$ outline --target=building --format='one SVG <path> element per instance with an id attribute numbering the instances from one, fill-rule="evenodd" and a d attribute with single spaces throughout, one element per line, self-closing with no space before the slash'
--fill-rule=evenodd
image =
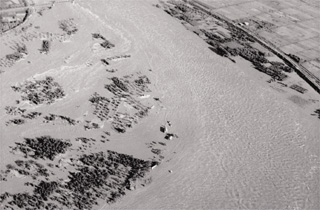
<path id="1" fill-rule="evenodd" d="M 26 15 L 26 12 L 18 12 L 20 13 L 12 14 L 3 15 L 1 21 L 4 23 L 21 22 L 24 20 L 24 19 Z"/>

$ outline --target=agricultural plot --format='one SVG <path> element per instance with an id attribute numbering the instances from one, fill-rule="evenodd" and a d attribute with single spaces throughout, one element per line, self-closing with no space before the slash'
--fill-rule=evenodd
<path id="1" fill-rule="evenodd" d="M 320 76 L 320 51 L 319 47 L 320 41 L 320 29 L 319 25 L 320 19 L 320 11 L 319 13 L 320 2 L 315 0 L 309 0 L 305 1 L 297 0 L 288 0 L 280 1 L 262 0 L 250 1 L 242 0 L 238 1 L 208 0 L 201 1 L 211 6 L 215 12 L 219 13 L 236 22 L 243 23 L 247 21 L 248 25 L 243 25 L 250 30 L 255 32 L 275 45 L 288 54 L 293 54 L 299 57 L 301 64 L 319 78 Z M 269 23 L 271 27 L 255 27 L 254 21 L 261 21 Z"/>
<path id="2" fill-rule="evenodd" d="M 0 10 L 11 8 L 15 8 L 19 7 L 26 6 L 26 0 L 2 0 L 0 3 Z"/>

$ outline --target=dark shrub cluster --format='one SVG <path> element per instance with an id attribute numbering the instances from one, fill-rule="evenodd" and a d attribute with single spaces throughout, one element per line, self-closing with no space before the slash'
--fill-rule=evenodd
<path id="1" fill-rule="evenodd" d="M 47 202 L 38 194 L 34 194 L 24 193 L 10 194 L 8 193 L 3 201 L 8 200 L 6 205 L 3 205 L 8 209 L 15 209 L 20 208 L 18 209 L 35 210 L 62 210 L 62 208 L 58 206 L 59 205 L 53 203 Z"/>
<path id="2" fill-rule="evenodd" d="M 105 85 L 105 88 L 111 92 L 115 95 L 119 95 L 123 94 L 123 92 L 132 94 L 133 95 L 138 95 L 142 96 L 146 92 L 150 92 L 149 86 L 151 83 L 148 77 L 144 75 L 134 77 L 133 75 L 129 75 L 122 78 L 112 77 L 111 79 L 112 83 L 110 84 Z"/>
<path id="3" fill-rule="evenodd" d="M 128 75 L 121 78 L 113 77 L 111 78 L 112 84 L 106 84 L 105 87 L 108 91 L 114 94 L 114 97 L 111 99 L 117 99 L 114 103 L 110 103 L 114 106 L 112 110 L 114 114 L 110 116 L 113 120 L 111 124 L 113 129 L 120 133 L 126 132 L 126 129 L 132 127 L 134 123 L 138 123 L 138 119 L 144 118 L 148 113 L 149 107 L 147 107 L 135 99 L 133 96 L 137 95 L 139 96 L 143 96 L 145 92 L 149 92 L 150 90 L 148 87 L 151 83 L 148 77 L 144 75 L 140 75 L 136 77 L 133 75 Z M 130 114 L 117 112 L 116 108 L 118 107 L 121 100 L 135 109 L 135 112 L 131 112 Z M 108 109 L 109 114 L 110 109 Z"/>
<path id="4" fill-rule="evenodd" d="M 43 40 L 42 42 L 42 46 L 40 50 L 40 53 L 48 54 L 49 53 L 51 44 L 49 40 Z"/>
<path id="5" fill-rule="evenodd" d="M 279 69 L 280 71 L 282 70 L 289 73 L 293 72 L 293 69 L 285 64 L 281 62 L 270 62 L 271 66 L 270 68 Z"/>
<path id="6" fill-rule="evenodd" d="M 270 76 L 274 79 L 277 80 L 282 81 L 288 77 L 287 75 L 282 72 L 282 70 L 273 66 L 267 67 L 258 62 L 254 62 L 256 63 L 253 63 L 256 70 L 257 69 L 259 71 L 264 73 Z"/>
<path id="7" fill-rule="evenodd" d="M 109 65 L 109 62 L 105 59 L 101 59 L 102 64 L 107 65 Z"/>
<path id="8" fill-rule="evenodd" d="M 68 203 L 72 203 L 73 209 L 92 209 L 92 207 L 98 203 L 98 198 L 103 199 L 108 203 L 113 203 L 118 198 L 125 195 L 125 190 L 129 188 L 131 182 L 144 177 L 146 172 L 150 170 L 151 162 L 134 158 L 131 156 L 111 151 L 107 151 L 107 153 L 102 152 L 82 155 L 79 160 L 83 165 L 75 172 L 70 172 L 69 180 L 63 187 L 71 192 L 73 196 L 69 199 Z"/>
<path id="9" fill-rule="evenodd" d="M 114 73 L 118 71 L 117 69 L 106 69 L 106 71 L 110 73 Z"/>
<path id="10" fill-rule="evenodd" d="M 26 45 L 21 43 L 17 43 L 16 45 L 10 47 L 15 50 L 13 53 L 8 54 L 1 58 L 0 59 L 0 67 L 10 67 L 12 66 L 18 61 L 27 55 L 28 55 L 28 51 Z M 0 69 L 0 74 L 4 72 L 4 71 Z"/>
<path id="11" fill-rule="evenodd" d="M 133 123 L 137 123 L 136 119 L 135 118 L 130 116 L 129 114 L 125 113 L 121 113 L 117 112 L 113 117 L 114 120 L 113 120 L 111 124 L 112 128 L 116 130 L 117 132 L 122 133 L 126 132 L 127 127 L 128 128 L 132 128 L 133 124 Z"/>
<path id="12" fill-rule="evenodd" d="M 34 119 L 42 115 L 42 113 L 38 112 L 31 112 L 26 114 L 20 115 L 24 118 L 29 119 Z"/>
<path id="13" fill-rule="evenodd" d="M 53 193 L 58 189 L 59 185 L 58 183 L 54 181 L 50 182 L 41 181 L 35 188 L 34 190 L 34 194 L 40 196 L 43 200 L 47 200 L 49 196 Z"/>
<path id="14" fill-rule="evenodd" d="M 320 118 L 320 109 L 315 110 L 314 112 L 318 117 L 319 120 Z"/>
<path id="15" fill-rule="evenodd" d="M 37 197 L 35 196 L 33 196 L 28 193 L 19 193 L 11 195 L 12 199 L 12 200 L 7 203 L 13 206 L 15 206 L 21 209 L 26 209 L 27 206 L 30 209 L 43 209 L 44 207 L 44 202 Z"/>
<path id="16" fill-rule="evenodd" d="M 12 115 L 19 115 L 23 114 L 26 110 L 27 109 L 22 109 L 17 107 L 11 106 L 6 106 L 5 109 L 7 114 Z"/>
<path id="17" fill-rule="evenodd" d="M 120 79 L 116 77 L 112 77 L 111 80 L 112 80 L 114 85 L 121 89 L 121 90 L 125 92 L 129 92 L 129 89 L 128 89 L 126 84 L 124 84 L 126 83 L 120 80 Z"/>
<path id="18" fill-rule="evenodd" d="M 72 119 L 72 118 L 61 115 L 49 114 L 49 116 L 45 116 L 44 118 L 46 123 L 47 122 L 59 120 L 65 122 L 70 125 L 76 125 L 77 121 L 76 123 L 76 120 Z"/>
<path id="19" fill-rule="evenodd" d="M 102 47 L 106 49 L 109 49 L 115 47 L 115 45 L 110 42 L 111 41 L 106 40 L 100 44 L 101 46 Z"/>
<path id="20" fill-rule="evenodd" d="M 93 113 L 95 115 L 101 120 L 107 119 L 110 117 L 108 116 L 110 109 L 108 106 L 109 106 L 111 101 L 107 98 L 99 95 L 99 94 L 95 92 L 91 97 L 89 100 L 94 107 L 95 109 Z"/>
<path id="21" fill-rule="evenodd" d="M 74 140 L 79 141 L 83 143 L 88 143 L 89 142 L 96 141 L 96 140 L 92 138 L 79 137 Z"/>
<path id="22" fill-rule="evenodd" d="M 28 120 L 34 119 L 41 115 L 41 113 L 39 112 L 32 112 L 26 113 L 26 109 L 22 109 L 17 107 L 11 106 L 6 106 L 5 109 L 7 114 L 10 115 L 16 116 L 17 115 L 21 116 L 21 118 L 10 119 L 10 120 L 6 122 L 7 127 L 9 125 L 15 124 L 13 125 L 21 125 L 26 123 L 26 120 L 24 119 L 30 119 Z"/>
<path id="23" fill-rule="evenodd" d="M 18 118 L 16 119 L 12 119 L 6 122 L 7 127 L 9 125 L 15 124 L 13 125 L 20 125 L 25 124 L 25 120 L 23 119 Z"/>
<path id="24" fill-rule="evenodd" d="M 7 208 L 15 208 L 35 210 L 49 209 L 55 210 L 60 209 L 85 210 L 91 210 L 101 199 L 109 203 L 113 203 L 118 198 L 124 195 L 127 189 L 132 189 L 131 185 L 144 178 L 146 174 L 155 163 L 138 159 L 128 155 L 122 154 L 112 151 L 108 151 L 89 154 L 85 154 L 75 161 L 78 163 L 75 171 L 69 172 L 68 179 L 64 181 L 61 178 L 60 181 L 46 181 L 40 180 L 34 184 L 29 182 L 24 185 L 34 188 L 32 193 L 20 193 L 12 194 L 7 192 L 0 195 L 0 202 Z M 15 163 L 21 167 L 26 167 L 27 162 L 19 160 Z"/>
<path id="25" fill-rule="evenodd" d="M 106 40 L 106 38 L 100 34 L 98 33 L 93 33 L 92 36 L 93 38 L 98 39 Z"/>
<path id="26" fill-rule="evenodd" d="M 132 55 L 128 55 L 124 54 L 125 55 L 119 55 L 106 58 L 105 60 L 109 61 L 123 59 L 132 57 L 130 56 Z"/>
<path id="27" fill-rule="evenodd" d="M 43 114 L 39 112 L 35 112 L 25 113 L 26 111 L 26 109 L 22 109 L 14 106 L 6 106 L 5 109 L 7 114 L 15 116 L 15 115 L 19 115 L 23 118 L 29 119 L 33 119 L 37 117 L 42 115 Z"/>
<path id="28" fill-rule="evenodd" d="M 151 151 L 153 153 L 157 155 L 161 155 L 162 151 L 159 149 L 152 148 Z"/>
<path id="29" fill-rule="evenodd" d="M 56 82 L 54 80 L 52 77 L 47 77 L 43 80 L 28 81 L 21 85 L 17 86 L 11 86 L 14 91 L 22 93 L 22 100 L 28 101 L 32 104 L 37 105 L 45 103 L 45 104 L 49 104 L 53 103 L 56 99 L 59 99 L 65 96 L 65 94 L 61 86 Z"/>
<path id="30" fill-rule="evenodd" d="M 100 39 L 104 42 L 100 43 L 100 46 L 106 49 L 109 49 L 115 47 L 115 45 L 113 44 L 105 38 L 105 37 L 98 33 L 93 33 L 92 36 L 94 39 Z"/>
<path id="31" fill-rule="evenodd" d="M 6 59 L 10 61 L 17 61 L 21 59 L 22 57 L 23 59 L 23 54 L 16 52 L 15 53 L 9 54 L 6 55 Z"/>
<path id="32" fill-rule="evenodd" d="M 65 141 L 61 139 L 56 139 L 49 136 L 40 136 L 42 137 L 30 138 L 25 138 L 25 139 L 24 143 L 16 143 L 17 147 L 14 149 L 18 150 L 23 153 L 27 156 L 30 156 L 36 159 L 40 159 L 38 158 L 53 160 L 58 154 L 62 154 L 66 152 L 67 150 L 71 145 L 71 143 L 67 141 Z"/>
<path id="33" fill-rule="evenodd" d="M 63 30 L 63 31 L 69 35 L 75 34 L 78 30 L 78 29 L 75 23 L 74 24 L 74 20 L 73 18 L 69 18 L 69 19 L 59 21 L 58 24 L 59 24 L 59 28 Z"/>
<path id="34" fill-rule="evenodd" d="M 86 125 L 85 123 L 84 128 L 85 130 L 98 129 L 100 128 L 100 125 L 97 123 L 95 123 L 91 121 L 86 121 Z"/>
<path id="35" fill-rule="evenodd" d="M 144 75 L 143 76 L 139 76 L 137 80 L 136 78 L 134 81 L 134 83 L 141 91 L 146 92 L 150 92 L 150 88 L 149 90 L 148 85 L 152 84 L 151 83 L 148 77 Z"/>
<path id="36" fill-rule="evenodd" d="M 23 54 L 26 54 L 27 56 L 28 52 L 27 48 L 25 44 L 18 44 L 14 47 L 16 48 L 16 52 Z"/>
<path id="37" fill-rule="evenodd" d="M 25 176 L 29 176 L 30 177 L 34 180 L 39 179 L 39 177 L 49 177 L 49 171 L 42 165 L 33 160 L 16 160 L 15 163 L 15 165 L 10 164 L 6 165 L 6 171 L 1 171 L 1 176 L 2 176 L 6 179 L 9 174 L 11 171 L 15 171 L 19 173 L 18 174 Z"/>

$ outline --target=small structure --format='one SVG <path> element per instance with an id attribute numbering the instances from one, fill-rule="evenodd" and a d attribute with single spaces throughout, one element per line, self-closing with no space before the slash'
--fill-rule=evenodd
<path id="1" fill-rule="evenodd" d="M 172 140 L 174 136 L 174 134 L 168 133 L 167 133 L 165 137 L 165 139 L 170 140 Z"/>
<path id="2" fill-rule="evenodd" d="M 298 85 L 294 84 L 290 86 L 290 88 L 295 90 L 303 94 L 308 90 Z"/>
<path id="3" fill-rule="evenodd" d="M 151 164 L 151 168 L 152 170 L 156 168 L 159 164 L 159 162 L 153 161 Z"/>
<path id="4" fill-rule="evenodd" d="M 160 129 L 161 132 L 166 133 L 167 133 L 168 130 L 166 126 L 161 126 Z"/>
<path id="5" fill-rule="evenodd" d="M 23 21 L 26 16 L 26 12 L 19 12 L 18 14 L 17 12 L 15 16 L 18 21 Z"/>
<path id="6" fill-rule="evenodd" d="M 26 15 L 26 12 L 18 12 L 20 13 L 13 14 L 3 15 L 1 19 L 2 22 L 5 23 L 21 22 L 23 21 Z"/>
<path id="7" fill-rule="evenodd" d="M 10 23 L 18 21 L 17 20 L 14 15 L 6 15 L 8 16 L 3 16 L 2 18 L 2 22 L 5 23 Z"/>

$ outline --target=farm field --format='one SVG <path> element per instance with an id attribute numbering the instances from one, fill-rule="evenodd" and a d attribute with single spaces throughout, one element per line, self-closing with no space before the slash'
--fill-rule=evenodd
<path id="1" fill-rule="evenodd" d="M 26 0 L 1 0 L 0 3 L 0 10 L 11 8 L 21 7 L 26 6 Z"/>
<path id="2" fill-rule="evenodd" d="M 240 23 L 246 22 L 250 24 L 246 27 L 268 40 L 288 54 L 293 54 L 297 56 L 301 59 L 300 63 L 320 79 L 320 12 L 320 2 L 317 0 L 308 0 L 304 1 L 300 0 L 255 0 L 251 1 L 245 0 L 232 0 L 228 1 L 218 0 L 204 0 L 200 1 L 212 6 L 214 11 Z M 266 27 L 264 23 L 269 23 Z"/>

